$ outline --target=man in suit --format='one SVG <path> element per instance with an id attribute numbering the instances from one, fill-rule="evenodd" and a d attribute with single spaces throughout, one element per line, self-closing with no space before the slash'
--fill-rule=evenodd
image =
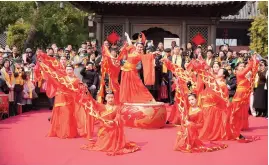
<path id="1" fill-rule="evenodd" d="M 165 82 L 166 86 L 167 84 L 168 100 L 168 101 L 171 106 L 174 102 L 174 99 L 172 93 L 172 83 L 173 75 L 171 71 L 167 70 L 166 66 L 164 64 L 162 70 L 163 74 L 163 78 Z M 165 53 L 164 58 L 166 58 L 170 60 L 171 61 L 172 61 L 171 50 L 172 49 L 168 48 L 164 50 Z"/>

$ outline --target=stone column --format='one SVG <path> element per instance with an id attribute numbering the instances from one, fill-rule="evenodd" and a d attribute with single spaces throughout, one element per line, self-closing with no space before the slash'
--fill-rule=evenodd
<path id="1" fill-rule="evenodd" d="M 184 20 L 182 21 L 181 36 L 180 41 L 182 49 L 183 48 L 185 48 L 187 43 L 186 42 L 187 30 L 186 21 Z"/>
<path id="2" fill-rule="evenodd" d="M 132 36 L 132 34 L 130 34 L 130 22 L 128 18 L 126 18 L 125 21 L 125 32 L 126 32 L 130 35 L 128 36 Z M 123 35 L 124 37 L 124 34 Z"/>
<path id="3" fill-rule="evenodd" d="M 102 39 L 103 25 L 102 20 L 102 16 L 98 15 L 96 15 L 94 19 L 94 20 L 96 23 L 96 38 L 98 41 L 98 46 L 100 46 L 102 44 L 103 40 Z"/>

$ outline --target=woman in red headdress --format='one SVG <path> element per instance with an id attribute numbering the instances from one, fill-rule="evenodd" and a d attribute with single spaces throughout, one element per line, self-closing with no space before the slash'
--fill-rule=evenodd
<path id="1" fill-rule="evenodd" d="M 87 144 L 82 146 L 81 148 L 85 150 L 94 151 L 101 151 L 105 152 L 109 155 L 120 155 L 135 152 L 141 149 L 140 148 L 140 147 L 135 144 L 137 143 L 131 142 L 127 142 L 125 138 L 124 131 L 124 127 L 123 122 L 121 118 L 121 107 L 116 105 L 115 104 L 114 99 L 114 95 L 111 91 L 106 94 L 105 100 L 106 99 L 107 103 L 106 105 L 98 104 L 98 109 L 102 118 L 108 121 L 106 122 L 100 122 L 100 128 L 97 135 L 97 140 L 93 140 L 91 141 Z"/>
<path id="2" fill-rule="evenodd" d="M 120 90 L 120 102 L 123 103 L 144 103 L 148 102 L 155 101 L 153 97 L 143 83 L 138 74 L 136 67 L 139 62 L 142 61 L 144 72 L 144 76 L 145 84 L 148 85 L 153 85 L 150 83 L 154 83 L 155 76 L 154 69 L 154 55 L 156 52 L 153 54 L 148 54 L 144 55 L 143 52 L 144 44 L 142 41 L 138 41 L 140 42 L 137 42 L 135 47 L 135 51 L 131 52 L 131 53 L 127 51 L 128 47 L 124 47 L 122 51 L 124 51 L 128 52 L 127 54 L 127 59 L 125 60 L 123 65 L 121 69 L 122 71 L 121 75 Z M 128 35 L 126 32 L 127 39 L 130 40 Z M 132 47 L 134 46 L 128 46 L 130 47 L 128 48 Z"/>
<path id="3" fill-rule="evenodd" d="M 190 94 L 187 96 L 188 89 L 186 84 L 183 80 L 179 79 L 177 85 L 179 89 L 175 92 L 178 93 L 177 97 L 175 98 L 177 105 L 178 103 L 180 114 L 181 112 L 181 124 L 178 128 L 176 143 L 174 147 L 175 150 L 183 152 L 210 152 L 222 149 L 227 148 L 227 145 L 223 144 L 212 143 L 208 144 L 203 143 L 199 138 L 199 130 L 202 129 L 204 122 L 204 117 L 202 109 L 198 106 L 197 101 L 196 95 L 194 94 Z"/>
<path id="4" fill-rule="evenodd" d="M 49 137 L 70 138 L 74 138 L 78 136 L 77 125 L 76 119 L 74 114 L 75 106 L 75 101 L 73 97 L 70 97 L 69 93 L 65 92 L 64 90 L 58 89 L 57 89 L 54 106 L 53 109 L 52 113 L 51 124 L 52 124 L 48 134 Z M 73 74 L 73 70 L 72 66 L 67 66 L 66 69 L 67 76 L 64 77 L 65 81 L 70 84 L 74 84 L 79 82 L 79 78 L 78 80 Z"/>
<path id="5" fill-rule="evenodd" d="M 233 131 L 238 134 L 241 130 L 249 128 L 248 127 L 248 120 L 249 100 L 252 88 L 252 86 L 254 82 L 254 78 L 257 72 L 258 65 L 258 61 L 254 58 L 256 58 L 255 56 L 250 60 L 249 60 L 248 64 L 245 68 L 245 64 L 241 62 L 239 63 L 238 63 L 236 72 L 237 86 L 236 92 L 233 98 L 232 103 L 232 115 L 231 122 L 234 128 Z M 251 70 L 252 72 L 252 78 L 248 79 L 246 76 Z"/>

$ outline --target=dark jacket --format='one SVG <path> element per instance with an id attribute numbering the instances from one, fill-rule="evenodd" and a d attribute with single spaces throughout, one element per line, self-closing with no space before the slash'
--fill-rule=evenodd
<path id="1" fill-rule="evenodd" d="M 82 81 L 84 82 L 82 83 L 86 83 L 89 88 L 91 85 L 95 85 L 97 88 L 98 83 L 97 85 L 98 81 L 98 73 L 96 71 L 92 70 L 86 70 L 85 66 L 81 71 L 80 73 L 83 77 Z"/>
<path id="2" fill-rule="evenodd" d="M 0 92 L 5 92 L 3 93 L 8 94 L 9 93 L 9 89 L 5 81 L 5 80 L 0 77 Z"/>
<path id="3" fill-rule="evenodd" d="M 173 74 L 169 69 L 166 74 L 167 78 L 171 80 L 172 80 L 173 76 Z M 169 55 L 168 60 L 172 62 L 172 56 L 170 56 Z"/>
<path id="4" fill-rule="evenodd" d="M 233 97 L 235 95 L 236 89 L 236 82 L 237 84 L 236 80 L 236 76 L 232 75 L 227 79 L 227 85 L 231 86 L 230 87 L 229 93 L 229 97 Z"/>

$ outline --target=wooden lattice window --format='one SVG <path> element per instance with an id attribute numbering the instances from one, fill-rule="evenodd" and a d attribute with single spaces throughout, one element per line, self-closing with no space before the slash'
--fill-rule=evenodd
<path id="1" fill-rule="evenodd" d="M 189 26 L 188 29 L 188 41 L 191 42 L 192 42 L 192 39 L 199 33 L 203 36 L 206 41 L 206 43 L 205 43 L 202 45 L 201 45 L 204 49 L 208 44 L 209 34 L 209 30 L 208 26 Z"/>
<path id="2" fill-rule="evenodd" d="M 6 33 L 2 33 L 1 35 L 0 33 L 0 45 L 3 47 L 1 48 L 5 48 L 6 44 L 7 37 Z"/>
<path id="3" fill-rule="evenodd" d="M 117 33 L 121 38 L 123 38 L 124 33 L 124 29 L 123 25 L 115 24 L 105 24 L 104 27 L 104 31 L 103 36 L 104 38 L 102 39 L 106 39 L 108 35 L 112 33 L 113 31 Z M 121 39 L 119 43 L 120 44 L 122 44 L 123 40 L 122 42 L 122 39 Z"/>

